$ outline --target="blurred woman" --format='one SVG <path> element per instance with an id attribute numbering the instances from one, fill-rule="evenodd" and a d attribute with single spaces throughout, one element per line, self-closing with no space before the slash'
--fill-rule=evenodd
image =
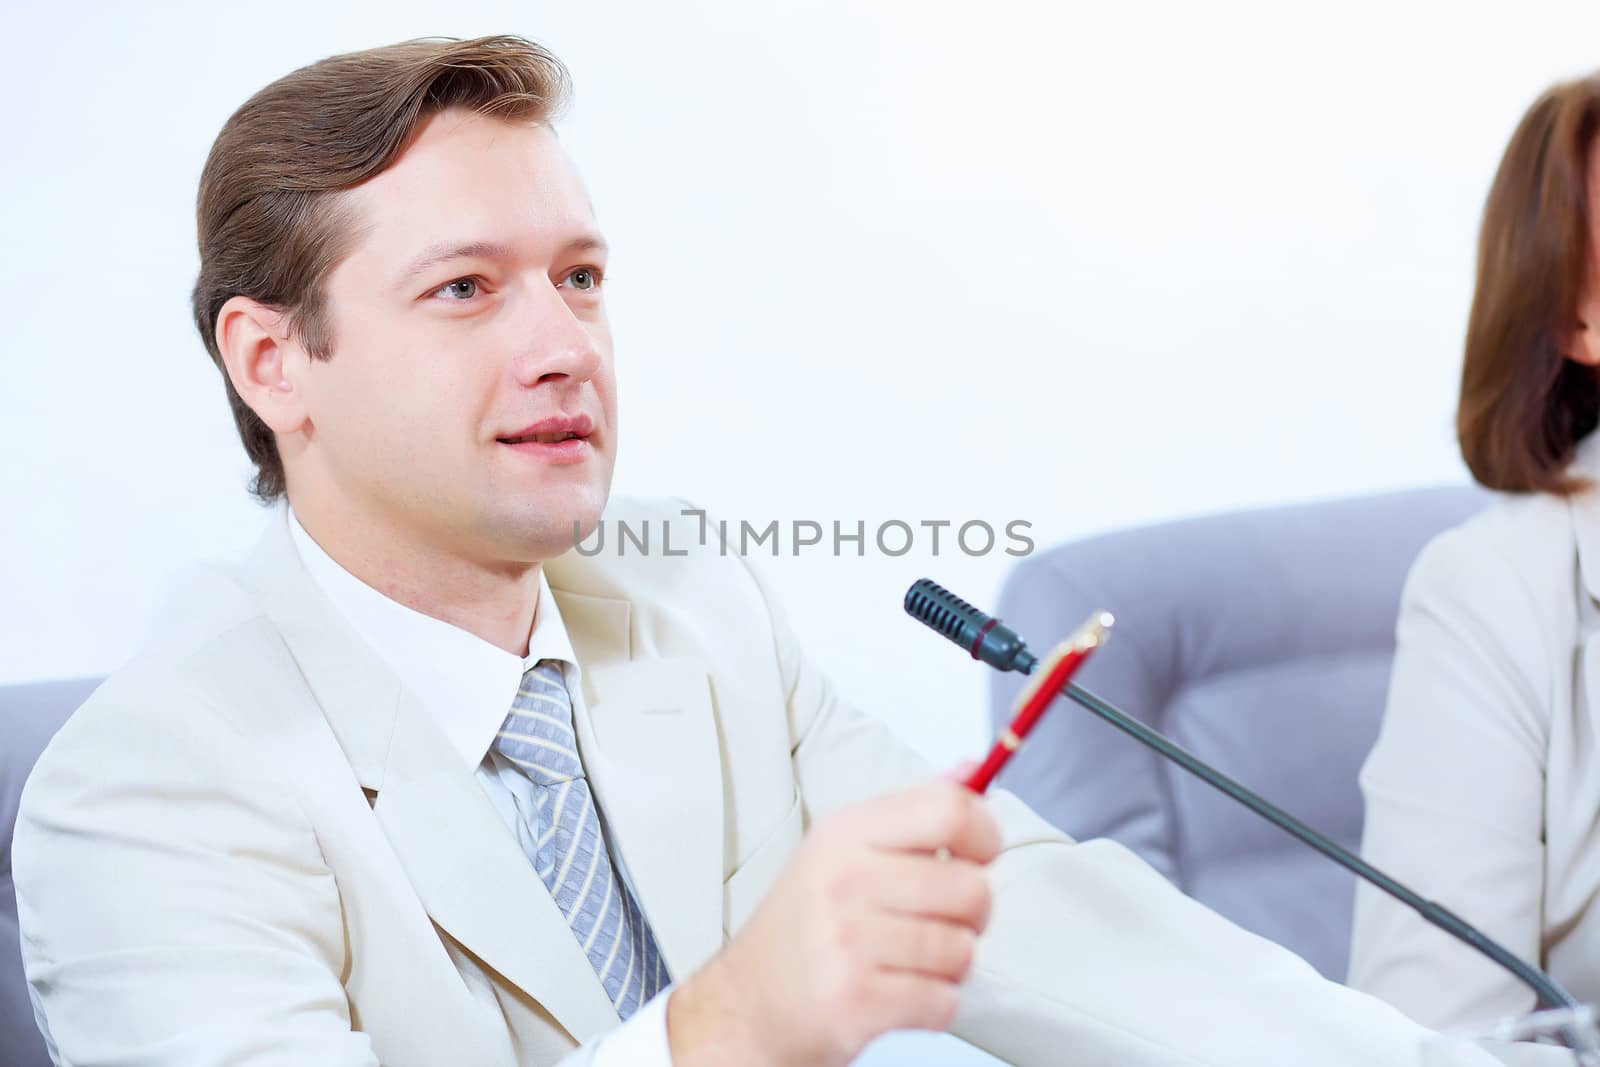
<path id="1" fill-rule="evenodd" d="M 1582 1001 L 1600 1002 L 1600 473 L 1600 217 L 1600 74 L 1552 88 L 1525 114 L 1503 156 L 1484 210 L 1457 420 L 1460 449 L 1477 482 L 1508 494 L 1481 515 L 1431 542 L 1413 566 L 1402 601 L 1395 666 L 1382 733 L 1360 776 L 1367 807 L 1363 849 L 1367 857 L 1550 972 Z M 1365 885 L 1357 895 L 1350 984 L 1388 1000 L 1425 1024 L 1443 1029 L 1533 1010 L 1535 996 L 1509 975 Z"/>

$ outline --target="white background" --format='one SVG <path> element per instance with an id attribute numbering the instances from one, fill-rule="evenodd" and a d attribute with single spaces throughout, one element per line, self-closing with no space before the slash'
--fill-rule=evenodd
<path id="1" fill-rule="evenodd" d="M 578 97 L 563 134 L 585 172 L 615 252 L 610 294 L 624 404 L 618 492 L 685 495 L 730 518 L 766 521 L 1029 520 L 1039 545 L 1119 526 L 1219 509 L 1463 479 L 1450 424 L 1479 207 L 1503 144 L 1524 107 L 1550 82 L 1600 65 L 1600 3 L 831 3 L 332 3 L 10 5 L 0 194 L 0 683 L 109 671 L 130 652 L 169 573 L 189 558 L 239 552 L 261 526 L 220 383 L 189 323 L 195 181 L 211 140 L 231 110 L 270 79 L 330 53 L 420 36 L 517 32 L 548 43 L 573 69 Z M 940 763 L 978 752 L 985 739 L 983 670 L 901 616 L 899 601 L 909 581 L 929 573 L 977 603 L 992 604 L 1010 557 L 965 557 L 946 541 L 943 553 L 836 558 L 822 548 L 766 562 L 803 637 L 844 688 Z M 878 1048 L 878 1061 L 931 1062 L 940 1052 L 910 1036 Z"/>
<path id="2" fill-rule="evenodd" d="M 1144 521 L 1234 507 L 1463 479 L 1450 426 L 1479 209 L 1501 149 L 1521 112 L 1549 82 L 1600 65 L 1600 3 L 1201 4 L 652 2 L 580 4 L 389 2 L 360 7 L 278 0 L 266 5 L 31 4 L 9 10 L 0 178 L 0 509 L 0 683 L 110 671 L 132 650 L 165 577 L 185 559 L 240 551 L 262 525 L 219 382 L 189 322 L 195 182 L 209 143 L 231 110 L 267 81 L 325 54 L 427 34 L 523 33 L 551 45 L 575 72 L 576 105 L 563 128 L 615 249 L 609 301 L 618 341 L 623 423 L 618 492 L 684 495 L 731 519 L 834 522 L 1028 519 L 1038 545 Z M 911 555 L 834 558 L 826 547 L 766 562 L 803 637 L 844 688 L 941 763 L 977 752 L 985 737 L 982 669 L 901 616 L 905 585 L 928 573 L 979 604 L 991 604 L 1011 558 L 930 552 L 924 531 Z"/>

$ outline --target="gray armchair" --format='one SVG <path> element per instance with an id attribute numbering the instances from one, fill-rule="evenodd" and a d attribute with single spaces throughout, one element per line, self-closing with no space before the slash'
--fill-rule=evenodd
<path id="1" fill-rule="evenodd" d="M 23 975 L 12 870 L 11 845 L 20 793 L 33 764 L 58 729 L 100 682 L 99 677 L 0 687 L 0 1054 L 7 1067 L 49 1067 L 51 1062 L 37 1028 Z"/>
<path id="2" fill-rule="evenodd" d="M 1111 610 L 1118 620 L 1109 641 L 1083 669 L 1077 681 L 1351 849 L 1359 847 L 1363 811 L 1356 773 L 1377 736 L 1394 646 L 1394 628 L 1404 576 L 1425 541 L 1484 507 L 1490 494 L 1463 487 L 1429 489 L 1208 517 L 1122 532 L 1048 549 L 1019 563 L 1007 581 L 996 611 L 1042 654 L 1097 609 Z M 1287 946 L 1337 981 L 1346 975 L 1354 877 L 1078 707 L 1064 702 L 1051 710 L 999 781 L 1074 838 L 1110 837 L 1128 846 L 1190 895 L 1238 924 Z M 990 713 L 998 729 L 1008 717 L 1022 677 L 995 674 Z"/>

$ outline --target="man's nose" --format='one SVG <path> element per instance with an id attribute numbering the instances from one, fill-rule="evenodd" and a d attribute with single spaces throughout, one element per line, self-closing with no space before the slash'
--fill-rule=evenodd
<path id="1" fill-rule="evenodd" d="M 592 325 L 576 316 L 555 286 L 540 286 L 535 291 L 525 312 L 513 326 L 518 332 L 517 354 L 512 361 L 512 372 L 520 385 L 531 387 L 545 380 L 555 381 L 565 377 L 580 381 L 594 377 L 603 356 Z"/>

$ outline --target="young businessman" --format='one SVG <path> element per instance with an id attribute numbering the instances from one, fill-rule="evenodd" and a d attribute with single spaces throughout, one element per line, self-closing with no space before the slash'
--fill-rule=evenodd
<path id="1" fill-rule="evenodd" d="M 879 726 L 842 701 L 808 663 L 766 589 L 738 558 L 712 551 L 586 558 L 568 549 L 601 520 L 618 445 L 615 380 L 604 304 L 605 246 L 580 181 L 548 124 L 566 89 L 562 67 L 528 41 L 415 42 L 330 59 L 286 76 L 247 101 L 220 133 L 200 182 L 196 325 L 219 366 L 264 499 L 286 498 L 248 562 L 197 577 L 162 642 L 102 686 L 41 758 L 23 799 L 14 852 L 26 967 L 42 1029 L 59 1064 L 643 1064 L 836 1065 L 891 1027 L 946 1028 L 1019 1064 L 1418 1065 L 1425 1034 L 1386 1006 L 1321 980 L 1300 960 L 1204 911 L 1115 844 L 1069 842 L 1004 793 L 982 802 L 934 776 Z M 608 519 L 669 522 L 683 505 L 611 503 Z"/>

